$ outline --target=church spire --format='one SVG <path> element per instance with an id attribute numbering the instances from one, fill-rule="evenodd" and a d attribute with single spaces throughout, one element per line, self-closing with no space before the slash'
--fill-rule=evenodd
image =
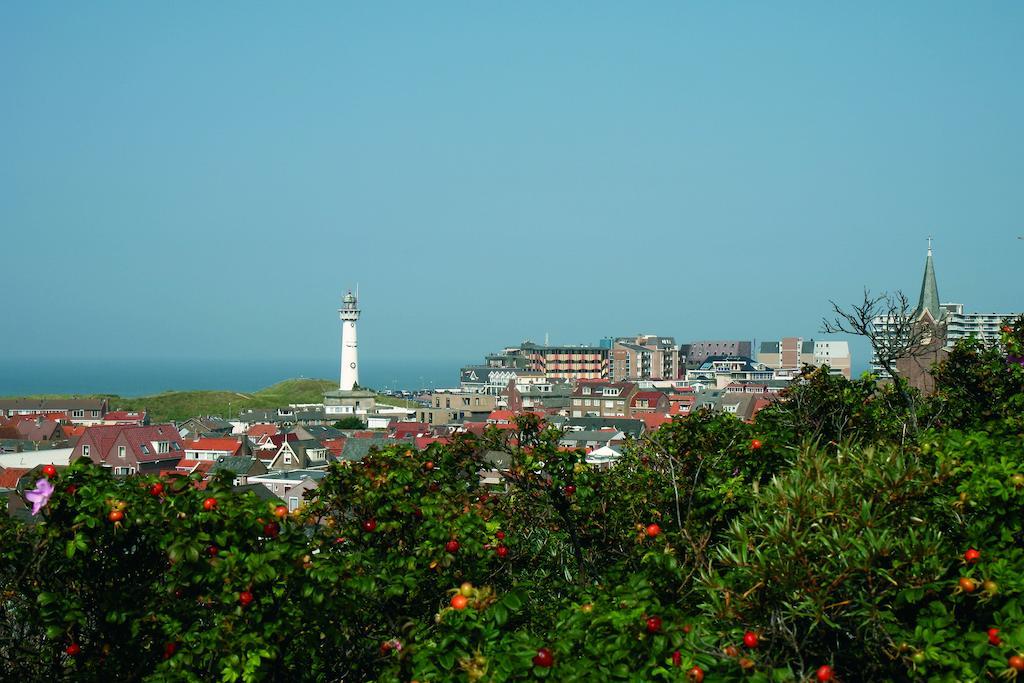
<path id="1" fill-rule="evenodd" d="M 928 236 L 928 247 L 925 268 L 918 305 L 915 314 L 918 318 L 927 310 L 934 321 L 938 321 L 943 316 L 943 311 L 940 306 L 932 254 L 932 238 Z"/>

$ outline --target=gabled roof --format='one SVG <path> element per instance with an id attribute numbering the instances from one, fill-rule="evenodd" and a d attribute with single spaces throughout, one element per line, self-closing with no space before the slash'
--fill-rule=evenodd
<path id="1" fill-rule="evenodd" d="M 144 421 L 147 415 L 146 411 L 112 411 L 104 415 L 104 420 L 108 422 L 124 421 L 125 422 L 140 423 Z"/>
<path id="2" fill-rule="evenodd" d="M 123 432 L 127 442 L 140 462 L 153 462 L 172 459 L 179 459 L 184 455 L 181 439 L 176 428 L 170 424 L 162 424 L 149 426 L 123 426 Z M 166 441 L 171 445 L 168 453 L 158 453 L 152 443 Z M 103 456 L 110 455 L 107 451 Z"/>
<path id="3" fill-rule="evenodd" d="M 637 406 L 638 401 L 643 400 L 647 400 L 651 404 L 656 404 L 664 398 L 667 400 L 666 394 L 658 391 L 642 391 L 635 394 L 631 402 L 631 406 Z"/>

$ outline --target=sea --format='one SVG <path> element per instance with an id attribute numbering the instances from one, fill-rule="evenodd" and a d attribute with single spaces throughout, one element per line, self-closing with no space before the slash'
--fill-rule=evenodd
<path id="1" fill-rule="evenodd" d="M 337 359 L 287 360 L 141 359 L 14 359 L 0 357 L 0 396 L 16 396 L 42 394 L 112 394 L 124 397 L 144 396 L 170 391 L 213 390 L 256 391 L 287 379 L 303 378 L 336 379 L 340 373 Z M 413 360 L 389 361 L 371 358 L 360 362 L 360 385 L 380 391 L 412 391 L 459 386 L 459 361 Z"/>

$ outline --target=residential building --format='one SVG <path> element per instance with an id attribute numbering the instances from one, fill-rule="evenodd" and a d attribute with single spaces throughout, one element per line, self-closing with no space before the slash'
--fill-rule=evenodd
<path id="1" fill-rule="evenodd" d="M 452 391 L 448 392 L 436 392 L 428 396 L 429 407 L 419 408 L 416 412 L 416 421 L 433 425 L 440 425 L 452 423 L 460 423 L 477 417 L 482 420 L 489 414 L 498 407 L 498 396 L 473 392 Z"/>
<path id="2" fill-rule="evenodd" d="M 0 417 L 12 417 L 18 415 L 31 416 L 40 415 L 53 419 L 58 415 L 64 420 L 76 424 L 89 425 L 100 424 L 108 410 L 108 400 L 104 398 L 96 399 L 38 399 L 17 398 L 13 399 L 0 399 Z"/>
<path id="3" fill-rule="evenodd" d="M 563 345 L 559 346 L 543 345 L 526 342 L 521 346 L 521 350 L 529 359 L 529 369 L 541 372 L 549 379 L 570 379 L 574 380 L 595 379 L 611 379 L 610 349 L 605 347 L 584 345 Z"/>
<path id="4" fill-rule="evenodd" d="M 267 466 L 270 471 L 307 470 L 314 470 L 325 469 L 332 457 L 329 448 L 318 441 L 313 439 L 285 441 Z"/>
<path id="5" fill-rule="evenodd" d="M 570 413 L 572 417 L 631 417 L 631 402 L 638 389 L 635 383 L 629 382 L 594 381 L 581 381 L 577 385 L 572 395 L 572 402 Z"/>
<path id="6" fill-rule="evenodd" d="M 98 464 L 112 469 L 114 474 L 127 475 L 142 473 L 156 473 L 166 469 L 173 469 L 184 456 L 183 442 L 176 428 L 169 423 L 148 426 L 106 425 L 91 426 L 86 429 L 73 450 L 71 460 L 85 456 Z"/>
<path id="7" fill-rule="evenodd" d="M 680 354 L 687 369 L 699 368 L 710 356 L 736 356 L 751 357 L 753 348 L 752 342 L 743 340 L 700 340 L 681 345 Z"/>
<path id="8" fill-rule="evenodd" d="M 570 382 L 562 380 L 552 380 L 537 384 L 518 384 L 511 380 L 502 395 L 499 403 L 508 409 L 515 412 L 524 411 L 541 411 L 549 414 L 567 412 L 571 404 L 571 398 L 574 388 Z"/>
<path id="9" fill-rule="evenodd" d="M 732 383 L 739 381 L 766 381 L 774 378 L 773 371 L 763 364 L 759 363 L 748 357 L 740 356 L 709 356 L 697 369 L 687 369 L 686 376 L 687 381 L 703 380 L 709 382 L 713 381 L 716 389 L 722 389 Z"/>
<path id="10" fill-rule="evenodd" d="M 849 379 L 851 375 L 851 356 L 848 342 L 835 340 L 820 341 L 803 339 L 798 337 L 789 337 L 774 341 L 765 341 L 760 344 L 756 361 L 774 370 L 789 370 L 791 375 L 796 374 L 806 365 L 817 367 L 828 365 L 831 374 L 841 375 Z"/>
<path id="11" fill-rule="evenodd" d="M 307 493 L 315 489 L 317 485 L 328 473 L 323 470 L 310 470 L 296 469 L 294 470 L 270 472 L 266 474 L 251 476 L 247 479 L 249 484 L 260 484 L 264 486 L 272 493 L 286 502 L 290 512 L 299 507 Z"/>
<path id="12" fill-rule="evenodd" d="M 545 383 L 547 379 L 544 373 L 538 370 L 508 367 L 468 366 L 461 369 L 460 378 L 460 387 L 463 392 L 470 393 L 482 393 L 492 395 L 500 395 L 511 381 L 517 384 L 538 384 Z"/>
<path id="13" fill-rule="evenodd" d="M 178 424 L 178 431 L 182 438 L 196 438 L 204 436 L 209 436 L 214 437 L 230 435 L 234 429 L 232 423 L 222 418 L 215 416 L 194 416 Z"/>
<path id="14" fill-rule="evenodd" d="M 102 420 L 102 424 L 115 425 L 119 424 L 141 426 L 150 424 L 147 411 L 122 411 L 111 411 L 106 414 Z"/>
<path id="15" fill-rule="evenodd" d="M 642 414 L 668 414 L 672 405 L 667 394 L 660 391 L 651 391 L 639 391 L 634 394 L 631 400 L 630 411 L 632 416 L 636 417 Z"/>
<path id="16" fill-rule="evenodd" d="M 612 368 L 612 379 L 616 381 L 646 379 L 660 380 L 665 379 L 675 379 L 680 376 L 681 371 L 679 350 L 673 337 L 661 337 L 653 335 L 641 335 L 631 338 L 616 338 L 611 348 Z"/>

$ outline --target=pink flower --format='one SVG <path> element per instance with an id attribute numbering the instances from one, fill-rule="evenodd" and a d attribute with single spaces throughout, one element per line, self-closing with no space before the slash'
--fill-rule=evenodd
<path id="1" fill-rule="evenodd" d="M 55 490 L 55 486 L 46 479 L 39 479 L 36 483 L 36 489 L 25 491 L 24 496 L 27 501 L 33 503 L 32 515 L 37 515 L 43 507 L 47 505 Z"/>

